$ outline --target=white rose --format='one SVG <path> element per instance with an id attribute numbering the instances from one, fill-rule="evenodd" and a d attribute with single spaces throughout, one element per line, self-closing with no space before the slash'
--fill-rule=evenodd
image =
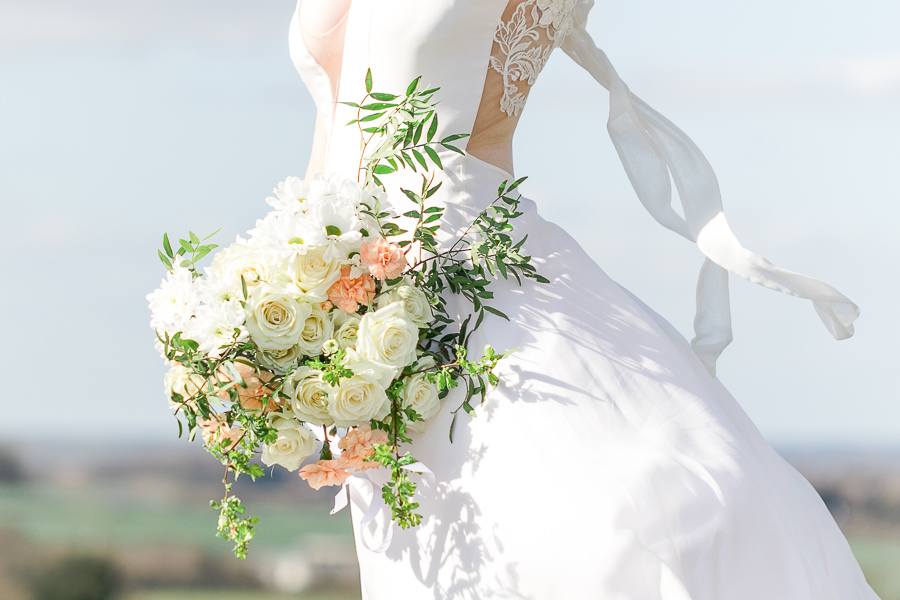
<path id="1" fill-rule="evenodd" d="M 267 350 L 261 351 L 257 354 L 257 358 L 261 364 L 279 375 L 283 375 L 297 365 L 303 354 L 303 353 L 297 344 L 287 349 L 275 350 Z"/>
<path id="2" fill-rule="evenodd" d="M 298 343 L 312 309 L 310 304 L 297 301 L 294 296 L 286 291 L 268 283 L 262 283 L 253 290 L 245 306 L 246 318 L 246 326 L 252 339 L 261 350 L 286 350 Z"/>
<path id="3" fill-rule="evenodd" d="M 439 389 L 436 384 L 428 380 L 425 373 L 419 373 L 408 378 L 401 397 L 404 408 L 411 407 L 426 421 L 437 414 L 440 409 Z M 417 421 L 408 423 L 409 430 L 421 433 L 425 430 L 425 421 Z M 419 361 L 417 368 L 426 368 L 434 366 L 434 360 L 430 357 L 425 357 Z"/>
<path id="4" fill-rule="evenodd" d="M 336 329 L 333 336 L 341 348 L 355 348 L 357 340 L 357 333 L 361 318 L 357 315 L 352 315 L 345 313 L 341 310 L 337 309 L 332 312 L 334 325 Z"/>
<path id="5" fill-rule="evenodd" d="M 405 277 L 404 282 L 387 290 L 378 296 L 375 306 L 382 308 L 393 302 L 401 302 L 406 313 L 410 320 L 420 327 L 426 327 L 433 322 L 433 312 L 425 293 L 413 284 L 411 278 Z"/>
<path id="6" fill-rule="evenodd" d="M 288 413 L 272 413 L 269 417 L 270 425 L 277 430 L 277 438 L 275 442 L 264 445 L 261 458 L 262 462 L 268 466 L 278 464 L 291 471 L 297 470 L 305 459 L 315 452 L 317 446 L 316 439 L 310 431 Z"/>
<path id="7" fill-rule="evenodd" d="M 288 382 L 288 392 L 294 413 L 298 419 L 317 425 L 329 426 L 333 424 L 333 419 L 329 413 L 328 404 L 329 393 L 332 386 L 321 379 L 321 371 L 302 366 L 293 372 Z"/>
<path id="8" fill-rule="evenodd" d="M 236 287 L 237 292 L 241 290 L 241 279 L 243 275 L 248 291 L 265 281 L 269 281 L 277 257 L 271 252 L 261 248 L 251 246 L 240 240 L 216 254 L 208 270 L 208 274 L 224 281 L 229 282 Z"/>
<path id="9" fill-rule="evenodd" d="M 313 357 L 318 356 L 323 352 L 323 343 L 332 337 L 334 326 L 326 313 L 319 304 L 311 304 L 311 313 L 307 317 L 300 338 L 298 345 L 302 352 L 307 356 Z"/>
<path id="10" fill-rule="evenodd" d="M 292 283 L 301 291 L 316 300 L 323 301 L 327 299 L 327 289 L 340 278 L 342 261 L 329 258 L 327 254 L 328 246 L 320 246 L 310 250 L 304 254 L 298 254 L 291 257 L 287 264 L 286 271 Z"/>
<path id="11" fill-rule="evenodd" d="M 174 410 L 181 406 L 182 403 L 175 400 L 173 395 L 177 394 L 181 396 L 183 401 L 188 401 L 192 399 L 191 404 L 196 406 L 197 397 L 207 386 L 207 379 L 196 373 L 179 363 L 171 367 L 164 377 L 164 386 L 166 395 L 169 400 L 169 408 Z"/>
<path id="12" fill-rule="evenodd" d="M 365 371 L 348 378 L 342 379 L 339 386 L 330 388 L 328 410 L 334 421 L 334 425 L 341 427 L 348 427 L 368 422 L 373 419 L 382 419 L 389 414 L 390 406 L 384 387 L 380 384 L 378 376 L 370 371 Z"/>
<path id="13" fill-rule="evenodd" d="M 367 313 L 361 318 L 356 349 L 367 358 L 402 368 L 415 362 L 419 332 L 417 326 L 408 317 L 401 302 L 394 302 L 372 313 Z"/>
<path id="14" fill-rule="evenodd" d="M 361 374 L 365 373 L 373 376 L 383 388 L 387 389 L 399 373 L 400 369 L 394 366 L 371 360 L 352 349 L 347 349 L 342 365 L 356 374 Z"/>

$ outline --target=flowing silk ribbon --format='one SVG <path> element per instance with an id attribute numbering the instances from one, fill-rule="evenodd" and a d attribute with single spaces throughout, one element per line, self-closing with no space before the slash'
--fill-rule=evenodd
<path id="1" fill-rule="evenodd" d="M 574 12 L 575 28 L 562 45 L 563 50 L 610 92 L 610 110 L 607 128 L 630 181 L 644 207 L 663 226 L 696 243 L 706 258 L 700 272 L 697 290 L 697 313 L 694 321 L 695 337 L 690 344 L 713 377 L 717 358 L 732 339 L 728 278 L 729 272 L 770 289 L 811 300 L 816 311 L 830 333 L 837 339 L 849 338 L 853 333 L 853 322 L 859 315 L 859 307 L 835 289 L 815 279 L 777 267 L 762 257 L 743 248 L 730 228 L 723 212 L 719 187 L 711 166 L 697 147 L 681 130 L 634 95 L 620 78 L 604 52 L 597 47 L 584 27 L 594 0 L 580 0 Z M 676 187 L 684 215 L 679 215 L 672 206 L 670 176 Z"/>
<path id="2" fill-rule="evenodd" d="M 373 523 L 378 515 L 386 505 L 381 494 L 381 486 L 370 478 L 367 472 L 359 472 L 352 475 L 371 486 L 372 500 L 359 522 L 358 528 L 363 546 L 368 550 L 378 553 L 384 553 L 388 548 L 392 540 L 393 530 L 393 523 L 388 523 L 380 540 L 376 538 L 371 543 L 368 537 L 369 525 Z M 432 471 L 420 461 L 399 468 L 421 475 L 422 483 L 427 488 L 435 488 L 435 477 Z M 332 515 L 344 509 L 349 504 L 349 479 L 342 486 L 336 495 L 334 505 L 330 513 Z"/>

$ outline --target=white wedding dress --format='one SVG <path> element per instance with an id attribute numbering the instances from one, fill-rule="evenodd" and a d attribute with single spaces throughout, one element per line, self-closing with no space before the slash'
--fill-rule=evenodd
<path id="1" fill-rule="evenodd" d="M 372 501 L 372 486 L 363 479 L 351 479 L 350 494 L 364 599 L 423 599 L 782 600 L 875 599 L 841 532 L 811 485 L 774 452 L 713 373 L 715 358 L 730 340 L 727 272 L 771 288 L 809 299 L 835 338 L 850 336 L 857 307 L 829 285 L 778 268 L 739 246 L 722 215 L 715 178 L 701 154 L 684 134 L 630 93 L 583 28 L 591 0 L 302 0 L 291 26 L 291 54 L 319 109 L 313 165 L 356 179 L 360 147 L 352 110 L 334 102 L 362 100 L 366 70 L 372 69 L 376 91 L 398 92 L 419 75 L 428 86 L 440 86 L 440 136 L 469 131 L 471 155 L 444 154 L 443 186 L 436 199 L 448 207 L 447 237 L 495 198 L 498 185 L 512 176 L 503 168 L 512 131 L 529 89 L 552 49 L 559 46 L 611 91 L 610 133 L 640 199 L 661 224 L 695 241 L 707 257 L 698 288 L 697 338 L 690 345 L 666 322 L 607 276 L 567 233 L 540 217 L 534 202 L 524 199 L 515 234 L 529 236 L 525 248 L 550 284 L 497 280 L 494 305 L 511 317 L 511 323 L 490 316 L 472 338 L 470 348 L 519 349 L 499 366 L 500 383 L 472 418 L 460 411 L 452 443 L 448 436 L 452 412 L 461 400 L 453 393 L 410 449 L 435 474 L 435 486 L 420 486 L 422 525 L 407 531 L 395 529 L 385 552 L 370 551 L 362 541 L 385 533 L 386 510 L 362 531 L 360 521 Z M 684 218 L 670 207 L 670 173 L 684 208 Z M 419 185 L 401 174 L 385 177 L 389 187 Z"/>

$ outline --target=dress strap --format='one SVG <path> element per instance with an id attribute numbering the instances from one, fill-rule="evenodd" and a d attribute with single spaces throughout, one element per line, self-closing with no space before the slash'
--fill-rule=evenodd
<path id="1" fill-rule="evenodd" d="M 837 339 L 845 339 L 853 335 L 853 322 L 859 315 L 859 308 L 836 289 L 815 279 L 777 267 L 762 257 L 743 248 L 725 220 L 717 180 L 709 163 L 693 142 L 678 128 L 632 93 L 616 72 L 605 53 L 596 46 L 584 26 L 594 0 L 579 0 L 574 13 L 574 28 L 562 44 L 562 49 L 610 92 L 610 111 L 607 128 L 630 181 L 643 205 L 660 224 L 696 243 L 706 257 L 700 272 L 697 290 L 697 313 L 694 321 L 695 337 L 690 344 L 711 374 L 715 375 L 715 361 L 732 339 L 728 281 L 729 272 L 771 289 L 811 300 L 818 314 L 831 334 Z M 684 218 L 673 209 L 670 176 L 676 187 L 684 214 Z"/>

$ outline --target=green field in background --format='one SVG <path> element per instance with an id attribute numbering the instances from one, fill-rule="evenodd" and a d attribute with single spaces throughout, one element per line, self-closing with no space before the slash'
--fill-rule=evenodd
<path id="1" fill-rule="evenodd" d="M 17 532 L 28 541 L 51 546 L 103 548 L 145 543 L 170 543 L 192 546 L 210 553 L 230 553 L 231 544 L 214 536 L 217 512 L 203 505 L 175 507 L 158 502 L 141 503 L 94 489 L 65 490 L 48 486 L 0 486 L 0 529 Z M 335 536 L 353 543 L 348 514 L 330 516 L 328 505 L 300 503 L 295 506 L 251 504 L 248 511 L 263 518 L 253 544 L 256 549 L 276 549 L 296 545 L 309 535 Z M 859 536 L 850 534 L 849 542 L 869 582 L 883 600 L 900 600 L 900 537 Z M 131 594 L 126 600 L 227 600 L 247 597 L 246 593 L 230 595 L 221 591 L 209 592 L 155 590 Z M 349 600 L 354 596 L 316 595 L 287 595 L 254 593 L 254 598 L 260 600 Z"/>
<path id="2" fill-rule="evenodd" d="M 132 497 L 122 497 L 97 489 L 81 489 L 67 490 L 49 486 L 0 486 L 0 529 L 17 531 L 25 538 L 36 543 L 58 546 L 91 546 L 124 545 L 138 543 L 174 543 L 193 546 L 208 552 L 230 552 L 230 543 L 215 536 L 218 511 L 198 501 L 196 505 L 177 506 L 157 501 L 138 502 Z M 248 503 L 247 514 L 262 518 L 252 545 L 262 549 L 287 547 L 310 534 L 352 538 L 348 510 L 338 515 L 329 515 L 329 505 L 301 503 L 299 499 L 296 506 L 266 504 L 262 502 Z"/>

